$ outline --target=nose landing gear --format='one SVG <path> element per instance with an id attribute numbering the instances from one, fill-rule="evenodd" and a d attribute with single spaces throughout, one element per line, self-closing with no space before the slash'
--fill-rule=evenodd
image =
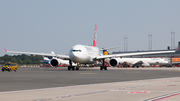
<path id="1" fill-rule="evenodd" d="M 70 59 L 69 62 L 70 66 L 68 66 L 68 70 L 80 70 L 80 68 L 77 64 L 76 68 L 75 66 L 72 66 L 72 61 Z"/>
<path id="2" fill-rule="evenodd" d="M 101 67 L 100 65 L 100 70 L 104 70 L 102 69 L 107 70 L 107 66 L 104 66 L 105 62 L 105 59 L 103 59 L 103 62 Z"/>

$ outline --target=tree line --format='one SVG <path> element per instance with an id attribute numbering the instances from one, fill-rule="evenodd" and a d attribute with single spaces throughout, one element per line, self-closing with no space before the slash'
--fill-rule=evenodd
<path id="1" fill-rule="evenodd" d="M 42 64 L 43 62 L 43 57 L 41 56 L 27 55 L 24 54 L 20 55 L 12 55 L 14 56 L 5 54 L 4 56 L 0 57 L 0 64 L 3 64 L 7 62 L 16 62 L 18 64 Z"/>

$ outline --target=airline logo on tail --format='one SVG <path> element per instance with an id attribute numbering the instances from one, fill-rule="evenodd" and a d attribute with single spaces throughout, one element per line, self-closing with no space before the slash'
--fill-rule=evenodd
<path id="1" fill-rule="evenodd" d="M 103 55 L 109 55 L 109 52 L 107 50 L 103 50 Z"/>
<path id="2" fill-rule="evenodd" d="M 93 47 L 96 47 L 96 37 L 97 29 L 97 25 L 95 25 L 95 32 L 93 44 Z"/>

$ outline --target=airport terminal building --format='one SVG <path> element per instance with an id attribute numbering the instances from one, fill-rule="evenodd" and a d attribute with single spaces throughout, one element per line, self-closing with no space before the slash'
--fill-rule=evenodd
<path id="1" fill-rule="evenodd" d="M 155 54 L 141 55 L 131 56 L 127 56 L 125 57 L 138 58 L 159 58 L 157 57 L 164 58 L 171 58 L 171 60 L 174 59 L 178 60 L 176 61 L 170 61 L 173 63 L 180 63 L 180 42 L 178 42 L 178 45 L 177 50 L 175 49 L 171 49 L 167 48 L 166 50 L 158 50 L 144 51 L 131 51 L 123 52 L 125 51 L 121 52 L 122 51 L 116 52 L 112 52 L 112 54 L 116 54 L 127 53 L 131 53 L 146 52 L 160 51 L 164 51 L 175 50 L 177 51 L 174 53 L 163 53 Z"/>

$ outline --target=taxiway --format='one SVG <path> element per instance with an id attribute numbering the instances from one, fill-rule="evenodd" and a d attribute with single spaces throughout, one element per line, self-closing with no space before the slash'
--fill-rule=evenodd
<path id="1" fill-rule="evenodd" d="M 0 100 L 3 101 L 57 101 L 61 100 L 66 101 L 75 100 L 84 101 L 85 98 L 88 101 L 96 100 L 101 101 L 106 101 L 113 100 L 117 101 L 121 100 L 128 101 L 160 101 L 160 99 L 163 101 L 177 101 L 180 97 L 180 68 L 110 68 L 106 71 L 100 71 L 98 67 L 90 68 L 83 68 L 79 71 L 68 71 L 66 67 L 52 68 L 42 67 L 44 68 L 19 68 L 17 72 L 12 71 L 10 72 L 0 72 Z M 159 100 L 156 99 L 159 98 Z"/>

